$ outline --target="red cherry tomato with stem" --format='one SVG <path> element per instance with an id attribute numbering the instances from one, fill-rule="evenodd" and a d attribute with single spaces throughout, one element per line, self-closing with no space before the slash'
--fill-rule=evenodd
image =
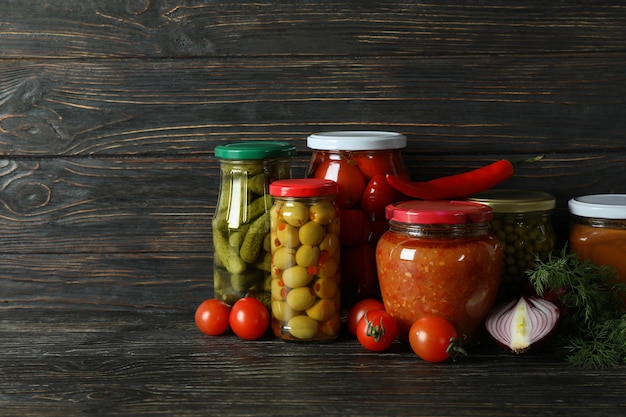
<path id="1" fill-rule="evenodd" d="M 347 327 L 349 331 L 352 335 L 356 335 L 357 326 L 360 320 L 364 315 L 367 311 L 384 310 L 384 306 L 382 302 L 376 299 L 368 298 L 359 301 L 353 305 L 349 312 L 347 319 Z"/>
<path id="2" fill-rule="evenodd" d="M 443 318 L 436 316 L 425 316 L 414 322 L 409 331 L 409 341 L 412 349 L 422 359 L 429 362 L 442 362 L 458 354 L 467 354 L 458 344 L 458 334 L 454 325 L 449 321 Z"/>
<path id="3" fill-rule="evenodd" d="M 268 310 L 264 304 L 256 298 L 250 297 L 247 297 L 237 300 L 231 309 L 229 320 L 229 324 L 234 333 L 241 338 L 248 340 L 254 340 L 260 338 L 267 330 L 269 326 L 270 318 Z"/>
<path id="4" fill-rule="evenodd" d="M 197 308 L 195 312 L 195 322 L 199 330 L 204 333 L 212 336 L 216 336 L 222 334 L 227 330 L 229 325 L 230 308 L 225 302 L 214 298 L 203 301 Z"/>
<path id="5" fill-rule="evenodd" d="M 389 349 L 394 342 L 397 336 L 398 330 L 397 324 L 395 320 L 390 314 L 383 310 L 371 310 L 366 312 L 360 320 L 357 326 L 357 337 L 361 345 L 370 351 L 381 352 Z"/>

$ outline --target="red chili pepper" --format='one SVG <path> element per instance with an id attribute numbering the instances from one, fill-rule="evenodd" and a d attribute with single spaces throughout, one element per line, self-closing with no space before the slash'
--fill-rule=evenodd
<path id="1" fill-rule="evenodd" d="M 522 161 L 518 161 L 500 160 L 485 166 L 469 171 L 439 178 L 425 182 L 413 182 L 394 175 L 387 175 L 386 178 L 390 185 L 407 196 L 425 200 L 440 200 L 458 198 L 464 198 L 476 193 L 485 191 L 495 186 L 512 177 L 514 173 L 514 166 L 519 162 L 531 162 L 542 158 L 542 156 Z"/>

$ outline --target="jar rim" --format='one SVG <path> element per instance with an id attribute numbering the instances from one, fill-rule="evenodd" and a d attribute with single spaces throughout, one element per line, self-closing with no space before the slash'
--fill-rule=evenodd
<path id="1" fill-rule="evenodd" d="M 295 154 L 296 150 L 295 146 L 288 142 L 282 141 L 238 141 L 230 143 L 219 145 L 214 148 L 214 153 L 215 157 L 220 159 L 245 160 L 259 160 L 269 158 L 289 157 Z"/>
<path id="2" fill-rule="evenodd" d="M 489 206 L 493 209 L 494 213 L 521 213 L 553 210 L 555 207 L 555 197 L 546 192 L 518 189 L 494 189 L 476 194 L 468 198 L 468 201 L 478 202 Z"/>
<path id="3" fill-rule="evenodd" d="M 338 184 L 334 181 L 326 179 L 305 178 L 303 179 L 285 179 L 273 181 L 269 186 L 269 194 L 275 197 L 307 197 L 328 196 L 337 194 L 338 190 Z"/>
<path id="4" fill-rule="evenodd" d="M 312 149 L 321 150 L 344 150 L 348 151 L 365 150 L 381 150 L 405 148 L 407 144 L 407 140 L 405 135 L 396 132 L 382 131 L 330 131 L 314 133 L 307 137 L 307 146 Z"/>
<path id="5" fill-rule="evenodd" d="M 589 195 L 574 197 L 568 201 L 568 207 L 571 214 L 583 217 L 588 217 L 610 219 L 626 219 L 626 194 L 597 194 L 595 195 Z"/>

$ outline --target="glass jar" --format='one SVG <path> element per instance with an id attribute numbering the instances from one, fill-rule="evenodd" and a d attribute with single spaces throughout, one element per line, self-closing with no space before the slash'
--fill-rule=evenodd
<path id="1" fill-rule="evenodd" d="M 278 179 L 291 178 L 291 157 L 295 152 L 295 147 L 286 142 L 256 141 L 243 141 L 217 146 L 214 151 L 216 158 L 220 159 L 220 186 L 216 209 L 212 222 L 212 231 L 214 250 L 214 296 L 230 305 L 246 295 L 254 296 L 262 300 L 269 309 L 270 260 L 269 239 L 269 211 L 273 202 L 268 189 L 271 182 Z"/>
<path id="2" fill-rule="evenodd" d="M 276 181 L 270 185 L 270 193 L 276 199 L 270 213 L 271 237 L 271 307 L 272 317 L 271 324 L 274 334 L 283 340 L 314 341 L 330 340 L 337 337 L 341 328 L 340 313 L 340 245 L 339 241 L 340 229 L 339 211 L 335 203 L 335 198 L 338 188 L 336 183 L 330 180 L 314 179 L 293 179 Z"/>
<path id="3" fill-rule="evenodd" d="M 579 258 L 589 260 L 595 264 L 613 267 L 616 271 L 620 280 L 626 282 L 626 194 L 599 194 L 577 197 L 569 200 L 568 207 L 572 217 L 569 240 L 570 250 L 577 254 Z"/>
<path id="4" fill-rule="evenodd" d="M 493 189 L 473 196 L 467 200 L 478 202 L 489 206 L 493 209 L 492 231 L 500 241 L 504 252 L 504 262 L 502 279 L 499 291 L 498 301 L 505 301 L 519 296 L 530 289 L 530 283 L 526 271 L 535 266 L 535 256 L 545 261 L 555 246 L 556 238 L 551 219 L 553 210 L 555 206 L 555 198 L 551 194 L 543 192 L 513 189 Z"/>
<path id="5" fill-rule="evenodd" d="M 390 227 L 377 243 L 376 256 L 382 297 L 385 308 L 398 322 L 400 340 L 407 340 L 409 329 L 416 320 L 428 315 L 436 315 L 451 321 L 457 329 L 462 344 L 474 343 L 479 338 L 484 318 L 495 303 L 502 270 L 502 248 L 497 238 L 489 232 L 489 223 L 492 218 L 492 210 L 487 206 L 474 202 L 448 201 L 408 201 L 391 205 L 386 209 Z"/>
<path id="6" fill-rule="evenodd" d="M 348 310 L 357 300 L 365 298 L 380 298 L 380 294 L 375 263 L 375 249 L 378 239 L 389 228 L 384 210 L 387 205 L 400 199 L 400 194 L 388 185 L 384 175 L 391 174 L 409 178 L 402 156 L 402 149 L 406 147 L 406 137 L 400 133 L 379 131 L 337 131 L 311 134 L 307 139 L 307 146 L 313 149 L 306 176 L 333 180 L 339 185 L 337 204 L 341 211 L 341 221 L 343 226 L 341 230 L 342 258 L 341 264 L 342 280 L 342 307 Z"/>

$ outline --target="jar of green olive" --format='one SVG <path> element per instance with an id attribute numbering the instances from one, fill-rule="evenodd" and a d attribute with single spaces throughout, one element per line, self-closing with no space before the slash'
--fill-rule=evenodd
<path id="1" fill-rule="evenodd" d="M 271 247 L 271 324 L 274 334 L 283 340 L 306 341 L 323 341 L 337 338 L 341 327 L 340 316 L 340 219 L 335 200 L 339 185 L 331 180 L 310 178 L 281 180 L 271 183 L 269 190 L 275 201 L 270 213 Z"/>
<path id="2" fill-rule="evenodd" d="M 545 259 L 555 246 L 555 234 L 551 220 L 552 212 L 555 206 L 555 198 L 549 193 L 535 191 L 512 189 L 494 189 L 472 196 L 469 200 L 481 203 L 491 207 L 494 214 L 490 227 L 502 244 L 504 251 L 504 259 L 503 274 L 498 297 L 501 302 L 520 295 L 529 288 L 529 280 L 526 271 L 534 266 L 535 258 Z"/>
<path id="3" fill-rule="evenodd" d="M 260 299 L 269 308 L 270 261 L 269 234 L 269 212 L 274 200 L 269 193 L 269 184 L 274 181 L 291 177 L 291 158 L 296 148 L 288 142 L 260 141 L 240 141 L 217 146 L 214 150 L 215 157 L 220 160 L 220 186 L 215 213 L 212 222 L 212 233 L 214 249 L 214 296 L 230 305 L 244 296 L 253 296 Z"/>

